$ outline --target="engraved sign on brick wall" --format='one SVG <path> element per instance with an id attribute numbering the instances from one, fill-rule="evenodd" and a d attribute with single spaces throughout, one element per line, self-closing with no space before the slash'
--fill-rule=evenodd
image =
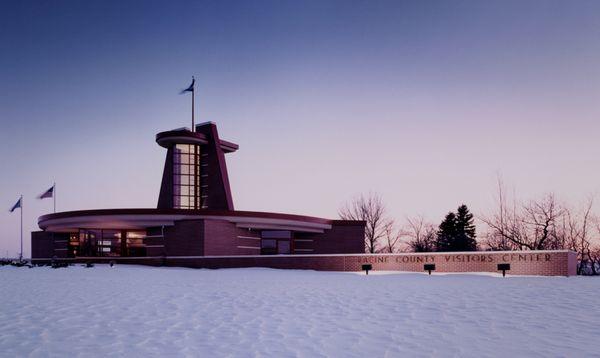
<path id="1" fill-rule="evenodd" d="M 566 250 L 547 251 L 479 252 L 434 253 L 363 254 L 275 255 L 241 255 L 219 256 L 171 256 L 127 258 L 116 257 L 76 258 L 64 258 L 59 260 L 71 262 L 102 262 L 107 263 L 109 259 L 124 263 L 202 268 L 225 268 L 266 267 L 280 269 L 306 269 L 324 271 L 361 271 L 363 265 L 371 265 L 373 271 L 394 271 L 423 272 L 424 264 L 435 264 L 435 274 L 447 272 L 498 272 L 498 264 L 510 264 L 510 275 L 526 275 L 567 276 L 576 275 L 577 253 Z M 50 259 L 33 259 L 35 263 Z"/>

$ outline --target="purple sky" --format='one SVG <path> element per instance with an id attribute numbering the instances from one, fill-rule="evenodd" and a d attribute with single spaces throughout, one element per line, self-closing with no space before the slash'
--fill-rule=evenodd
<path id="1" fill-rule="evenodd" d="M 222 138 L 240 144 L 240 151 L 227 156 L 236 209 L 295 213 L 335 218 L 340 204 L 358 194 L 376 190 L 383 196 L 393 217 L 401 221 L 407 215 L 422 214 L 437 224 L 446 212 L 465 202 L 477 213 L 487 213 L 492 206 L 496 176 L 499 172 L 524 200 L 552 190 L 563 200 L 575 203 L 600 190 L 600 40 L 600 1 L 413 1 L 333 1 L 183 2 L 93 1 L 1 2 L 0 7 L 0 112 L 1 174 L 0 201 L 7 210 L 0 211 L 0 256 L 18 251 L 19 213 L 7 213 L 20 194 L 25 195 L 25 253 L 29 254 L 30 231 L 35 229 L 38 216 L 52 211 L 52 200 L 37 201 L 35 197 L 57 181 L 58 211 L 118 207 L 156 207 L 165 151 L 154 142 L 156 132 L 189 125 L 189 97 L 177 94 L 196 75 L 198 121 L 217 121 Z"/>

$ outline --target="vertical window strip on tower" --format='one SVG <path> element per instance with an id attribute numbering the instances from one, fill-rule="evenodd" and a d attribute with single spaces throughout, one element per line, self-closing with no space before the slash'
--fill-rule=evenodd
<path id="1" fill-rule="evenodd" d="M 183 209 L 195 209 L 199 208 L 198 202 L 200 185 L 200 147 L 192 144 L 176 144 L 173 156 L 173 207 Z"/>

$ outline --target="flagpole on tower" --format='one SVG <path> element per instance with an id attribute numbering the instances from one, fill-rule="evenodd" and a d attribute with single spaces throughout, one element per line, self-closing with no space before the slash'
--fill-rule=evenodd
<path id="1" fill-rule="evenodd" d="M 194 113 L 194 109 L 195 91 L 195 80 L 193 75 L 192 80 L 193 78 L 192 85 L 192 122 L 192 126 L 191 131 L 194 132 L 195 132 L 195 126 Z"/>
<path id="2" fill-rule="evenodd" d="M 181 91 L 180 94 L 183 94 L 187 92 L 192 92 L 192 126 L 191 131 L 195 133 L 195 129 L 194 110 L 195 88 L 195 79 L 193 75 L 192 77 L 192 82 L 189 87 Z"/>

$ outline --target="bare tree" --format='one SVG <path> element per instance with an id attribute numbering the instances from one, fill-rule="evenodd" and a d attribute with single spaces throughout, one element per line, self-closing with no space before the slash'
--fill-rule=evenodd
<path id="1" fill-rule="evenodd" d="M 563 208 L 558 204 L 553 194 L 549 193 L 539 200 L 531 200 L 528 204 L 523 206 L 523 221 L 525 229 L 522 239 L 524 239 L 518 243 L 532 250 L 555 249 L 560 249 L 564 248 L 564 243 L 561 239 L 557 225 L 562 218 L 565 212 Z"/>
<path id="2" fill-rule="evenodd" d="M 558 230 L 562 247 L 577 252 L 578 261 L 577 274 L 598 274 L 596 265 L 595 252 L 595 241 L 593 235 L 593 222 L 594 218 L 592 216 L 593 198 L 590 197 L 583 207 L 578 210 L 564 209 L 564 214 L 562 222 Z"/>
<path id="3" fill-rule="evenodd" d="M 564 214 L 564 209 L 558 203 L 552 193 L 547 194 L 540 199 L 531 201 L 526 204 L 520 204 L 513 198 L 512 205 L 509 205 L 502 182 L 498 178 L 498 187 L 497 210 L 492 216 L 479 218 L 489 227 L 486 244 L 493 250 L 538 250 L 563 248 L 558 226 Z"/>
<path id="4" fill-rule="evenodd" d="M 436 233 L 436 229 L 434 224 L 425 221 L 424 216 L 417 216 L 412 218 L 408 217 L 404 233 L 408 238 L 407 244 L 411 252 L 431 252 L 435 250 Z"/>
<path id="5" fill-rule="evenodd" d="M 387 217 L 385 206 L 379 194 L 371 193 L 366 197 L 362 195 L 354 199 L 339 210 L 339 215 L 342 220 L 360 220 L 366 222 L 365 235 L 365 251 L 373 254 L 379 250 L 380 243 L 386 236 L 386 230 L 393 225 L 393 221 Z"/>
<path id="6" fill-rule="evenodd" d="M 384 245 L 380 252 L 390 253 L 399 252 L 399 245 L 401 242 L 402 234 L 402 230 L 395 230 L 394 223 L 391 219 L 386 226 L 384 230 L 385 232 L 383 241 Z"/>
<path id="7" fill-rule="evenodd" d="M 523 230 L 521 223 L 521 219 L 518 215 L 516 200 L 513 198 L 512 206 L 508 203 L 508 199 L 505 193 L 505 187 L 500 177 L 497 178 L 497 209 L 490 217 L 480 217 L 480 220 L 484 222 L 490 228 L 485 236 L 487 246 L 492 250 L 519 250 L 524 248 L 518 243 L 521 241 L 520 237 Z"/>
<path id="8" fill-rule="evenodd" d="M 599 218 L 593 215 L 593 198 L 591 197 L 579 208 L 573 209 L 558 202 L 553 194 L 546 194 L 542 198 L 530 201 L 525 204 L 519 203 L 513 198 L 512 205 L 509 205 L 502 182 L 499 178 L 498 182 L 497 207 L 493 215 L 479 218 L 489 227 L 486 238 L 486 245 L 493 250 L 521 250 L 568 249 L 576 252 L 578 259 L 577 274 L 595 275 L 600 274 L 600 223 Z"/>
<path id="9" fill-rule="evenodd" d="M 585 269 L 586 272 L 582 272 L 582 274 L 588 273 L 591 274 L 596 275 L 600 274 L 600 237 L 596 236 L 596 240 L 592 240 L 589 250 L 586 251 L 586 255 L 589 261 L 589 272 L 586 267 Z M 600 221 L 596 217 L 596 235 L 598 235 L 600 235 Z"/>
<path id="10" fill-rule="evenodd" d="M 565 210 L 558 204 L 553 194 L 550 193 L 537 200 L 532 200 L 526 204 L 522 204 L 518 207 L 515 206 L 513 210 L 509 214 L 504 226 L 499 232 L 503 238 L 509 241 L 511 246 L 521 249 L 538 250 L 563 248 L 563 244 L 557 226 L 562 218 Z"/>

